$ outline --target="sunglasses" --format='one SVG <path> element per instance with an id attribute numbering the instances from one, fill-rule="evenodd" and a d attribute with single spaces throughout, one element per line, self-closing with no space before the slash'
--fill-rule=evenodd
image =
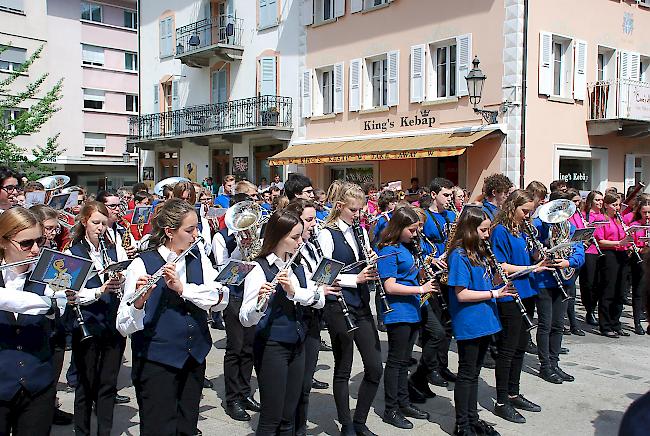
<path id="1" fill-rule="evenodd" d="M 119 202 L 118 204 L 105 204 L 106 208 L 111 209 L 116 209 L 120 206 Z"/>
<path id="2" fill-rule="evenodd" d="M 7 191 L 7 192 L 16 191 L 18 190 L 18 185 L 9 185 L 5 186 L 2 186 L 1 189 Z"/>
<path id="3" fill-rule="evenodd" d="M 35 239 L 29 239 L 20 241 L 12 240 L 12 242 L 18 243 L 21 249 L 21 250 L 26 251 L 30 250 L 33 246 L 35 244 L 40 248 L 44 246 L 46 242 L 46 238 L 43 236 L 40 237 Z"/>

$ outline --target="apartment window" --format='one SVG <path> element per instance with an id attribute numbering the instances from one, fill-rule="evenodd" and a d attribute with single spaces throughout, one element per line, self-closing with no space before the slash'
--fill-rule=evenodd
<path id="1" fill-rule="evenodd" d="M 456 43 L 452 44 L 434 47 L 434 58 L 433 63 L 435 71 L 434 75 L 436 82 L 436 97 L 441 98 L 456 96 L 457 60 L 457 49 Z"/>
<path id="2" fill-rule="evenodd" d="M 0 70 L 11 71 L 18 71 L 26 59 L 26 49 L 8 46 L 0 46 L 0 47 L 5 49 L 0 53 Z"/>
<path id="3" fill-rule="evenodd" d="M 81 19 L 97 22 L 102 22 L 102 6 L 93 3 L 81 2 Z"/>
<path id="4" fill-rule="evenodd" d="M 277 0 L 258 0 L 259 16 L 259 28 L 263 29 L 275 26 L 278 24 L 278 9 Z M 225 5 L 225 3 L 219 3 L 219 5 Z"/>
<path id="5" fill-rule="evenodd" d="M 370 84 L 372 88 L 372 106 L 375 107 L 386 106 L 388 98 L 387 95 L 388 90 L 387 63 L 387 58 L 370 61 Z"/>
<path id="6" fill-rule="evenodd" d="M 83 89 L 84 99 L 84 109 L 90 109 L 103 110 L 104 106 L 105 98 L 105 91 L 101 90 L 93 89 Z"/>
<path id="7" fill-rule="evenodd" d="M 329 114 L 334 112 L 334 86 L 333 69 L 328 69 L 319 72 L 319 86 L 322 98 L 322 114 Z"/>
<path id="8" fill-rule="evenodd" d="M 322 0 L 322 17 L 320 17 L 323 21 L 328 20 L 334 18 L 334 0 Z"/>
<path id="9" fill-rule="evenodd" d="M 21 114 L 25 112 L 25 109 L 15 108 L 10 109 L 3 110 L 2 119 L 2 124 L 8 127 L 9 131 L 14 132 L 16 131 L 16 127 L 13 123 L 19 118 Z"/>
<path id="10" fill-rule="evenodd" d="M 94 133 L 84 133 L 84 148 L 86 153 L 104 153 L 106 148 L 106 134 Z"/>
<path id="11" fill-rule="evenodd" d="M 159 33 L 160 37 L 159 50 L 161 57 L 166 57 L 173 55 L 172 41 L 173 43 L 173 26 L 172 22 L 174 17 L 168 17 L 159 21 Z"/>
<path id="12" fill-rule="evenodd" d="M 602 53 L 599 53 L 597 59 L 597 80 L 599 81 L 603 81 L 605 76 L 605 70 L 604 72 L 605 65 L 605 61 L 604 56 L 606 56 Z"/>
<path id="13" fill-rule="evenodd" d="M 585 99 L 586 89 L 586 64 L 587 42 L 546 32 L 540 32 L 540 38 L 539 93 L 551 96 L 581 100 Z M 605 56 L 604 63 L 608 62 Z"/>
<path id="14" fill-rule="evenodd" d="M 389 3 L 389 0 L 364 0 L 364 9 L 369 9 Z"/>
<path id="15" fill-rule="evenodd" d="M 650 80 L 650 57 L 642 56 L 640 56 L 639 71 L 640 77 L 640 81 L 643 82 L 649 82 Z"/>
<path id="16" fill-rule="evenodd" d="M 90 45 L 82 44 L 82 63 L 85 65 L 104 66 L 104 48 Z"/>
<path id="17" fill-rule="evenodd" d="M 132 29 L 137 29 L 137 13 L 133 11 L 124 10 L 124 27 Z"/>
<path id="18" fill-rule="evenodd" d="M 129 112 L 137 112 L 138 110 L 138 95 L 126 94 L 125 99 L 126 97 L 126 111 Z"/>
<path id="19" fill-rule="evenodd" d="M 125 52 L 125 69 L 131 71 L 136 71 L 138 67 L 137 62 L 138 64 L 138 60 L 137 55 L 136 53 Z"/>
<path id="20" fill-rule="evenodd" d="M 23 0 L 0 0 L 0 10 L 4 10 L 10 12 L 24 12 L 24 9 Z"/>
<path id="21" fill-rule="evenodd" d="M 563 48 L 561 43 L 555 42 L 553 45 L 553 49 L 554 65 L 553 69 L 554 79 L 554 95 L 562 95 L 562 85 L 563 59 Z"/>

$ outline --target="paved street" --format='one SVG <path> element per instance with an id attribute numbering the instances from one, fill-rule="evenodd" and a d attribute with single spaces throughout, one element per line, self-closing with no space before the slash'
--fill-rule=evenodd
<path id="1" fill-rule="evenodd" d="M 576 378 L 576 382 L 554 385 L 544 382 L 535 375 L 538 366 L 537 357 L 526 355 L 525 372 L 522 376 L 522 394 L 542 406 L 542 413 L 522 412 L 528 421 L 525 425 L 511 424 L 491 414 L 495 392 L 494 370 L 482 369 L 479 394 L 480 416 L 494 425 L 502 435 L 532 434 L 543 435 L 616 435 L 622 414 L 631 401 L 650 389 L 650 356 L 649 337 L 634 335 L 616 340 L 607 339 L 589 332 L 585 337 L 565 336 L 564 344 L 571 352 L 562 359 L 561 366 Z M 224 397 L 222 367 L 225 343 L 224 331 L 213 331 L 214 347 L 209 356 L 207 374 L 215 386 L 215 390 L 205 390 L 198 427 L 207 435 L 215 434 L 244 435 L 252 434 L 256 424 L 256 417 L 249 423 L 236 423 L 225 414 L 221 404 Z M 438 396 L 422 407 L 431 413 L 430 422 L 414 421 L 415 429 L 410 431 L 398 430 L 383 423 L 379 415 L 383 412 L 383 382 L 368 421 L 369 428 L 379 434 L 440 435 L 452 433 L 454 423 L 453 390 L 433 387 Z M 331 389 L 326 391 L 313 391 L 311 396 L 309 434 L 337 434 L 336 414 Z M 134 390 L 130 382 L 130 353 L 127 351 L 127 360 L 120 375 L 120 393 L 131 396 L 133 401 L 129 404 L 116 406 L 114 434 L 138 435 L 138 419 Z M 331 383 L 333 360 L 331 353 L 321 353 L 318 369 L 317 378 Z M 362 373 L 361 358 L 356 354 L 351 390 L 354 408 L 355 395 Z M 64 410 L 72 412 L 73 394 L 61 390 L 59 394 Z M 71 427 L 54 427 L 54 435 L 72 434 Z M 631 322 L 631 308 L 626 305 L 624 319 L 629 326 Z M 387 345 L 385 334 L 380 334 L 385 361 Z M 453 351 L 450 356 L 451 366 L 455 371 L 457 355 Z M 329 342 L 328 334 L 324 331 L 322 336 Z M 416 346 L 415 356 L 419 357 L 419 350 Z M 60 383 L 60 389 L 64 389 L 64 384 Z"/>

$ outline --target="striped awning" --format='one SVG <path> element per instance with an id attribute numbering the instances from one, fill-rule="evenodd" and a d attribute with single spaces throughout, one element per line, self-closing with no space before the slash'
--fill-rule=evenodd
<path id="1" fill-rule="evenodd" d="M 473 145 L 477 141 L 494 132 L 496 129 L 470 132 L 457 132 L 405 137 L 328 142 L 297 145 L 292 146 L 269 158 L 269 165 L 274 166 L 292 164 L 342 163 L 360 161 L 372 161 L 392 159 L 412 159 L 416 158 L 457 156 L 463 154 L 466 148 Z"/>

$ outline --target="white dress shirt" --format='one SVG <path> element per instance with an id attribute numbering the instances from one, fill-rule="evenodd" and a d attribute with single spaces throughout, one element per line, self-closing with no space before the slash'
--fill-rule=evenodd
<path id="1" fill-rule="evenodd" d="M 5 285 L 0 291 L 0 310 L 13 312 L 16 319 L 19 314 L 30 315 L 39 315 L 46 314 L 52 307 L 51 297 L 57 298 L 57 306 L 61 315 L 65 310 L 67 301 L 66 300 L 65 291 L 59 291 L 55 293 L 49 286 L 45 286 L 44 297 L 35 293 L 23 290 L 26 281 L 33 269 L 33 264 L 25 273 L 19 274 L 12 269 L 6 269 L 2 271 L 2 274 Z"/>
<path id="2" fill-rule="evenodd" d="M 242 304 L 239 315 L 240 321 L 244 327 L 249 327 L 257 324 L 264 315 L 266 311 L 257 311 L 257 307 L 259 291 L 262 285 L 267 282 L 266 276 L 261 266 L 256 262 L 255 266 L 246 277 L 244 281 L 244 291 Z M 296 304 L 300 304 L 304 306 L 311 306 L 317 309 L 323 308 L 325 303 L 323 288 L 317 289 L 315 283 L 306 277 L 307 288 L 302 288 L 295 274 L 290 270 L 289 277 L 293 285 L 295 292 L 293 297 L 287 294 L 287 298 Z M 282 260 L 273 253 L 266 256 L 269 265 L 274 265 L 281 271 L 287 263 Z"/>
<path id="3" fill-rule="evenodd" d="M 206 217 L 201 217 L 201 229 L 200 233 L 203 239 L 203 242 L 199 244 L 199 246 L 203 253 L 208 257 L 212 251 L 211 238 L 211 233 L 210 226 L 208 221 Z"/>
<path id="4" fill-rule="evenodd" d="M 233 252 L 229 255 L 225 240 L 223 236 L 220 232 L 216 232 L 212 240 L 212 251 L 218 268 L 222 268 L 231 260 L 242 260 L 242 256 L 238 244 Z M 229 229 L 227 231 L 229 236 L 233 235 L 234 232 Z"/>
<path id="5" fill-rule="evenodd" d="M 176 270 L 183 287 L 181 298 L 206 311 L 221 311 L 227 306 L 229 298 L 228 288 L 216 281 L 217 273 L 206 256 L 201 254 L 200 258 L 204 284 L 200 285 L 187 282 L 186 271 L 186 263 L 185 258 L 176 264 Z M 146 311 L 146 301 L 143 309 L 138 309 L 134 306 L 125 304 L 136 294 L 136 282 L 141 277 L 147 275 L 145 265 L 141 258 L 137 256 L 127 269 L 124 293 L 118 311 L 116 325 L 118 331 L 125 337 L 137 331 L 144 329 L 144 319 Z M 176 254 L 163 245 L 156 250 L 168 263 L 176 259 Z M 193 256 L 195 253 L 190 253 L 186 256 Z"/>
<path id="6" fill-rule="evenodd" d="M 354 254 L 356 260 L 360 260 L 359 251 L 352 227 L 339 218 L 337 221 L 337 225 L 343 234 L 346 241 L 351 248 Z M 318 240 L 321 246 L 323 252 L 323 256 L 328 258 L 333 259 L 334 243 L 331 232 L 328 230 L 321 230 L 318 235 Z M 357 288 L 357 274 L 351 274 L 344 273 L 339 274 L 338 278 L 342 287 Z M 367 242 L 368 237 L 364 228 L 363 231 L 364 237 Z"/>

